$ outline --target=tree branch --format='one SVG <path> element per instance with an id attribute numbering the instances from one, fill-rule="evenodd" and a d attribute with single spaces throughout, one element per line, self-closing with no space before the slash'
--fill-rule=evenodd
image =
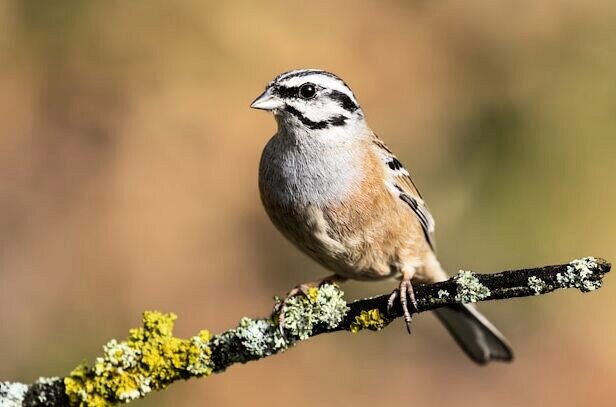
<path id="1" fill-rule="evenodd" d="M 347 304 L 339 287 L 327 284 L 310 290 L 307 296 L 294 297 L 285 308 L 285 335 L 280 334 L 277 324 L 277 316 L 261 319 L 242 318 L 237 327 L 212 337 L 206 330 L 189 339 L 175 338 L 172 331 L 175 315 L 152 312 L 144 313 L 143 327 L 131 330 L 126 341 L 111 340 L 103 348 L 103 355 L 95 360 L 92 366 L 81 364 L 64 378 L 41 378 L 31 385 L 13 382 L 0 382 L 0 406 L 102 406 L 127 402 L 144 396 L 154 390 L 160 390 L 177 380 L 205 376 L 223 371 L 233 364 L 256 360 L 285 351 L 299 342 L 315 335 L 344 330 L 355 332 L 363 329 L 380 330 L 402 315 L 402 310 L 397 306 L 389 316 L 386 311 L 389 294 L 360 300 Z M 601 287 L 603 276 L 610 271 L 611 265 L 603 259 L 584 258 L 565 264 L 505 272 L 494 274 L 476 274 L 462 270 L 455 276 L 444 282 L 414 287 L 420 312 L 455 304 L 546 294 L 560 288 L 577 288 L 584 292 L 592 291 Z"/>

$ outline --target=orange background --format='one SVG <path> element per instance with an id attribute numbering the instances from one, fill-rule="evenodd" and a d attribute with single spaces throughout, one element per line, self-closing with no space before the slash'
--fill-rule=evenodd
<path id="1" fill-rule="evenodd" d="M 326 273 L 289 245 L 270 224 L 259 203 L 256 177 L 260 151 L 276 127 L 270 115 L 247 108 L 269 80 L 282 71 L 300 67 L 319 67 L 338 73 L 352 86 L 372 126 L 413 173 L 436 218 L 440 261 L 452 272 L 462 268 L 484 272 L 564 262 L 590 254 L 616 261 L 616 228 L 614 160 L 616 156 L 616 3 L 609 1 L 363 1 L 333 2 L 79 1 L 34 2 L 15 0 L 0 3 L 0 379 L 32 382 L 37 376 L 63 375 L 82 360 L 94 358 L 109 338 L 122 338 L 146 308 L 177 312 L 176 334 L 187 338 L 203 327 L 217 332 L 234 326 L 242 315 L 262 316 L 270 312 L 271 296 Z M 468 361 L 430 314 L 415 318 L 415 333 L 409 338 L 399 321 L 380 334 L 336 334 L 315 338 L 280 356 L 232 368 L 222 375 L 179 383 L 134 405 L 141 406 L 252 405 L 275 406 L 351 405 L 568 406 L 613 404 L 616 379 L 615 277 L 608 275 L 605 288 L 596 293 L 562 292 L 543 297 L 487 303 L 481 307 L 514 343 L 516 363 L 479 368 Z M 393 283 L 350 283 L 343 286 L 349 299 L 391 291 Z"/>

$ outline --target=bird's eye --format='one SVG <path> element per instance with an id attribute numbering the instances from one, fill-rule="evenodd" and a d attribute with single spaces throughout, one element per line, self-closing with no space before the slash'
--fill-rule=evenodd
<path id="1" fill-rule="evenodd" d="M 310 83 L 307 83 L 302 85 L 299 89 L 299 95 L 304 99 L 309 99 L 313 98 L 316 94 L 316 89 L 314 85 Z"/>

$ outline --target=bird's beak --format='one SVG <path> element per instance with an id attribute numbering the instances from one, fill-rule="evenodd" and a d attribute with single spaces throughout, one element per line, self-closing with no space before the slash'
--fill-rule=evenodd
<path id="1" fill-rule="evenodd" d="M 270 111 L 284 107 L 283 106 L 283 101 L 278 97 L 272 93 L 271 88 L 268 88 L 259 96 L 251 103 L 250 107 L 252 108 Z"/>

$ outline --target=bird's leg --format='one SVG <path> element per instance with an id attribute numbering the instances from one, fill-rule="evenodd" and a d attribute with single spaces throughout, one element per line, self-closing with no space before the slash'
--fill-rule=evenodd
<path id="1" fill-rule="evenodd" d="M 404 314 L 404 318 L 408 333 L 411 333 L 412 314 L 409 310 L 408 304 L 409 300 L 413 308 L 413 312 L 418 312 L 417 303 L 413 287 L 411 281 L 412 273 L 404 270 L 403 276 L 398 289 L 395 289 L 390 296 L 388 300 L 387 309 L 388 313 L 390 314 L 395 301 L 399 297 L 401 306 Z"/>
<path id="2" fill-rule="evenodd" d="M 272 315 L 278 315 L 279 327 L 280 331 L 284 336 L 284 312 L 287 304 L 290 299 L 298 295 L 303 295 L 307 297 L 309 289 L 315 287 L 319 287 L 327 283 L 342 283 L 348 280 L 347 278 L 334 274 L 315 281 L 301 284 L 293 288 L 282 301 L 277 302 L 274 306 L 272 313 Z"/>

